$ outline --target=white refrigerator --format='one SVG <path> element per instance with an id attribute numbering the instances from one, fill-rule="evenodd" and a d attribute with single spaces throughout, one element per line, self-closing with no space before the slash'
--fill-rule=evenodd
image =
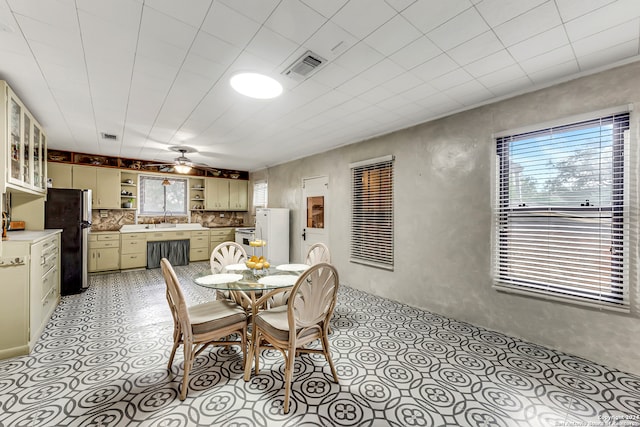
<path id="1" fill-rule="evenodd" d="M 255 238 L 267 241 L 263 249 L 262 253 L 272 266 L 289 263 L 289 209 L 283 208 L 256 208 L 256 215 Z"/>

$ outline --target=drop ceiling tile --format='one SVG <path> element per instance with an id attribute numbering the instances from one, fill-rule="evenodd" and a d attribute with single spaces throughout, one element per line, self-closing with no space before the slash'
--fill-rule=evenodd
<path id="1" fill-rule="evenodd" d="M 507 50 L 501 50 L 493 54 L 473 62 L 464 66 L 465 70 L 475 77 L 486 75 L 495 71 L 506 67 L 516 63 Z"/>
<path id="2" fill-rule="evenodd" d="M 326 18 L 314 10 L 297 0 L 283 0 L 265 22 L 264 26 L 297 43 L 302 44 L 326 22 Z"/>
<path id="3" fill-rule="evenodd" d="M 513 65 L 509 66 L 477 78 L 478 81 L 488 88 L 491 89 L 502 84 L 502 83 L 514 80 L 518 80 L 526 77 L 526 75 L 522 69 L 517 63 Z"/>
<path id="4" fill-rule="evenodd" d="M 538 6 L 548 0 L 507 1 L 501 0 L 483 0 L 476 3 L 476 8 L 489 25 L 494 27 L 506 22 Z"/>
<path id="5" fill-rule="evenodd" d="M 461 108 L 463 105 L 442 92 L 436 92 L 428 97 L 418 101 L 416 101 L 417 104 L 430 109 L 433 113 L 438 114 L 444 113 L 444 112 Z"/>
<path id="6" fill-rule="evenodd" d="M 608 47 L 602 50 L 585 54 L 577 54 L 577 58 L 581 69 L 587 69 L 605 66 L 621 60 L 637 56 L 639 49 L 638 39 L 632 40 Z"/>
<path id="7" fill-rule="evenodd" d="M 277 65 L 286 66 L 285 61 L 297 48 L 297 44 L 275 32 L 263 26 L 250 43 L 246 46 L 246 51 Z"/>
<path id="8" fill-rule="evenodd" d="M 565 24 L 567 32 L 571 41 L 573 42 L 623 23 L 633 19 L 640 14 L 640 2 L 635 0 L 620 0 L 615 2 L 594 11 L 581 16 Z"/>
<path id="9" fill-rule="evenodd" d="M 75 3 L 67 1 L 54 1 L 34 2 L 19 0 L 7 1 L 11 10 L 16 18 L 22 17 L 26 17 L 58 28 L 64 30 L 71 28 L 77 27 L 77 20 L 75 12 Z"/>
<path id="10" fill-rule="evenodd" d="M 406 46 L 390 56 L 392 60 L 406 69 L 409 70 L 443 53 L 442 50 L 439 48 L 430 40 L 425 36 L 423 36 Z"/>
<path id="11" fill-rule="evenodd" d="M 144 38 L 150 42 L 155 42 L 173 46 L 183 49 L 187 49 L 193 43 L 197 30 L 191 26 L 150 8 L 145 8 L 143 12 L 142 20 L 140 28 L 140 39 Z"/>
<path id="12" fill-rule="evenodd" d="M 224 75 L 225 67 L 217 62 L 214 62 L 195 54 L 189 53 L 182 67 L 182 70 L 193 73 L 206 79 L 209 83 L 207 89 Z"/>
<path id="13" fill-rule="evenodd" d="M 392 79 L 403 73 L 404 69 L 389 59 L 384 59 L 361 73 L 357 78 L 364 78 L 373 82 L 374 84 L 379 85 Z"/>
<path id="14" fill-rule="evenodd" d="M 235 10 L 245 16 L 259 23 L 263 23 L 273 12 L 281 0 L 245 0 L 241 1 L 233 0 L 218 0 L 218 1 Z"/>
<path id="15" fill-rule="evenodd" d="M 576 60 L 572 59 L 563 63 L 555 64 L 547 68 L 532 72 L 527 73 L 529 77 L 534 83 L 539 84 L 554 82 L 555 81 L 564 79 L 571 74 L 579 72 L 579 67 Z"/>
<path id="16" fill-rule="evenodd" d="M 521 93 L 528 90 L 533 87 L 534 83 L 530 80 L 528 76 L 523 77 L 508 81 L 505 81 L 495 86 L 490 87 L 489 89 L 495 96 L 499 97 L 513 95 Z"/>
<path id="17" fill-rule="evenodd" d="M 401 12 L 404 17 L 421 31 L 425 34 L 438 27 L 462 12 L 473 6 L 469 0 L 448 0 L 446 1 L 417 1 Z"/>
<path id="18" fill-rule="evenodd" d="M 459 64 L 464 65 L 471 63 L 480 59 L 491 55 L 505 48 L 492 31 L 488 31 L 448 51 L 449 56 Z"/>
<path id="19" fill-rule="evenodd" d="M 436 89 L 440 91 L 445 91 L 445 90 L 453 87 L 458 86 L 473 80 L 473 77 L 462 68 L 458 68 L 431 80 L 429 83 Z"/>
<path id="20" fill-rule="evenodd" d="M 510 46 L 562 24 L 554 2 L 549 1 L 494 28 L 496 34 L 505 46 Z"/>
<path id="21" fill-rule="evenodd" d="M 637 41 L 640 37 L 640 19 L 636 18 L 613 28 L 608 29 L 587 37 L 580 39 L 572 44 L 576 55 L 578 57 L 587 55 L 599 51 L 607 57 L 604 51 L 608 48 L 616 46 L 631 41 Z"/>
<path id="22" fill-rule="evenodd" d="M 313 80 L 332 88 L 336 88 L 351 78 L 351 76 L 347 69 L 335 63 L 329 63 L 309 78 Z"/>
<path id="23" fill-rule="evenodd" d="M 216 2 L 211 9 L 204 22 L 201 29 L 214 36 L 241 49 L 245 47 L 258 31 L 261 28 L 259 23 L 236 11 L 222 3 Z M 241 2 L 231 2 L 237 4 Z"/>
<path id="24" fill-rule="evenodd" d="M 363 39 L 394 16 L 397 12 L 382 0 L 351 0 L 333 16 L 331 20 L 358 38 Z M 366 11 L 367 19 L 362 19 L 362 13 Z"/>
<path id="25" fill-rule="evenodd" d="M 556 0 L 556 3 L 563 21 L 566 22 L 570 21 L 578 17 L 611 4 L 615 2 L 615 0 L 585 0 L 581 1 L 567 0 Z"/>
<path id="26" fill-rule="evenodd" d="M 382 86 L 376 86 L 358 96 L 365 101 L 372 104 L 372 105 L 376 105 L 382 101 L 393 96 L 394 96 L 394 92 Z"/>
<path id="27" fill-rule="evenodd" d="M 404 92 L 399 96 L 403 99 L 407 99 L 413 102 L 421 101 L 432 96 L 438 92 L 434 87 L 427 83 L 423 83 L 422 85 L 416 86 L 409 90 Z"/>
<path id="28" fill-rule="evenodd" d="M 365 70 L 384 59 L 384 56 L 363 42 L 359 42 L 339 57 L 335 59 L 335 63 L 343 67 L 353 74 L 357 74 Z"/>
<path id="29" fill-rule="evenodd" d="M 426 82 L 428 82 L 435 78 L 457 69 L 460 66 L 446 54 L 442 54 L 434 58 L 411 70 L 413 74 Z"/>
<path id="30" fill-rule="evenodd" d="M 181 3 L 173 0 L 146 0 L 144 4 L 148 7 L 152 8 L 167 15 L 196 28 L 199 28 L 203 21 L 213 1 L 214 0 L 190 0 L 188 7 Z"/>
<path id="31" fill-rule="evenodd" d="M 61 28 L 26 16 L 18 15 L 16 17 L 20 30 L 28 41 L 33 41 L 52 46 L 57 49 L 63 50 L 66 48 L 81 48 L 78 38 L 79 31 L 77 21 L 72 28 Z M 1 34 L 4 36 L 4 32 Z"/>
<path id="32" fill-rule="evenodd" d="M 523 61 L 528 59 L 569 44 L 569 42 L 563 25 L 561 25 L 554 28 L 527 39 L 519 43 L 513 45 L 508 48 L 509 53 L 518 61 Z"/>
<path id="33" fill-rule="evenodd" d="M 190 54 L 194 54 L 206 59 L 224 66 L 227 66 L 235 60 L 239 56 L 241 49 L 208 33 L 203 31 L 199 31 L 196 36 L 195 40 L 190 50 Z"/>
<path id="34" fill-rule="evenodd" d="M 484 103 L 495 97 L 493 94 L 477 81 L 470 81 L 461 85 L 442 91 L 449 97 L 468 107 Z"/>
<path id="35" fill-rule="evenodd" d="M 402 93 L 406 91 L 421 85 L 425 83 L 420 79 L 414 75 L 409 73 L 405 73 L 398 76 L 390 80 L 383 83 L 382 86 L 390 90 L 394 93 Z"/>
<path id="36" fill-rule="evenodd" d="M 475 37 L 488 31 L 489 28 L 478 12 L 473 8 L 469 8 L 449 20 L 428 33 L 427 36 L 439 47 L 445 51 L 461 44 Z"/>
<path id="37" fill-rule="evenodd" d="M 401 15 L 397 15 L 376 30 L 365 39 L 366 43 L 378 51 L 387 56 L 392 54 L 402 48 L 421 37 L 423 35 Z"/>
<path id="38" fill-rule="evenodd" d="M 388 4 L 392 7 L 397 11 L 400 12 L 402 11 L 417 1 L 418 0 L 385 0 L 387 4 Z"/>
<path id="39" fill-rule="evenodd" d="M 575 60 L 573 51 L 571 47 L 567 45 L 546 53 L 524 61 L 520 63 L 524 71 L 529 75 L 548 68 L 557 66 L 558 64 L 562 64 L 570 60 Z"/>
<path id="40" fill-rule="evenodd" d="M 330 61 L 343 53 L 358 42 L 356 38 L 336 24 L 328 20 L 324 25 L 315 32 L 304 44 L 305 47 L 326 59 Z"/>
<path id="41" fill-rule="evenodd" d="M 348 2 L 348 0 L 301 0 L 303 3 L 312 8 L 327 18 L 331 18 L 334 14 Z"/>
<path id="42" fill-rule="evenodd" d="M 349 80 L 343 84 L 338 87 L 337 90 L 348 95 L 356 97 L 372 89 L 377 86 L 375 83 L 359 76 Z"/>

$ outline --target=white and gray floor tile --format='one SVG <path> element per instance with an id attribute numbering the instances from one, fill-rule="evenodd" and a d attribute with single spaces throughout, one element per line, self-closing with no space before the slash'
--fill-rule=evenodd
<path id="1" fill-rule="evenodd" d="M 165 286 L 159 269 L 91 276 L 91 287 L 83 294 L 64 297 L 31 355 L 0 361 L 0 426 L 7 426 L 418 426 L 640 426 L 640 377 L 501 334 L 378 297 L 345 286 L 341 287 L 330 339 L 332 353 L 341 384 L 333 383 L 329 368 L 321 355 L 303 355 L 296 362 L 290 414 L 282 414 L 284 366 L 280 354 L 272 350 L 261 353 L 261 373 L 244 382 L 239 347 L 209 348 L 195 360 L 186 401 L 177 399 L 182 370 L 180 350 L 170 372 L 166 368 L 171 346 L 173 324 L 165 297 Z M 205 262 L 175 268 L 190 304 L 212 300 L 216 292 L 194 285 L 190 278 L 208 266 Z"/>

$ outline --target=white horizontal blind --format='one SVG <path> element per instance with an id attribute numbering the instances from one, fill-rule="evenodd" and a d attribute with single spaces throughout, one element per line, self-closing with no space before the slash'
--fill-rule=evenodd
<path id="1" fill-rule="evenodd" d="M 258 181 L 254 183 L 253 190 L 253 205 L 254 209 L 257 208 L 267 208 L 267 203 L 268 185 L 266 181 Z"/>
<path id="2" fill-rule="evenodd" d="M 541 295 L 549 298 L 629 311 L 629 239 L 631 231 L 628 204 L 628 191 L 629 179 L 625 176 L 626 158 L 625 154 L 629 125 L 629 113 L 625 112 L 547 129 L 497 138 L 498 172 L 498 190 L 496 202 L 495 288 L 508 291 Z"/>
<path id="3" fill-rule="evenodd" d="M 352 213 L 350 258 L 351 262 L 360 263 L 392 270 L 394 265 L 394 233 L 393 222 L 394 218 L 393 205 L 393 156 L 351 164 L 352 178 Z"/>

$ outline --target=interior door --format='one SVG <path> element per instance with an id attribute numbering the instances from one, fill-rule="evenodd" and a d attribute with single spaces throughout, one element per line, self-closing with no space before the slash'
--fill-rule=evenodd
<path id="1" fill-rule="evenodd" d="M 323 177 L 303 178 L 302 204 L 304 212 L 302 220 L 301 249 L 301 260 L 304 261 L 309 248 L 313 244 L 320 242 L 329 246 L 328 237 L 327 209 L 328 197 L 328 177 L 322 176 Z"/>

